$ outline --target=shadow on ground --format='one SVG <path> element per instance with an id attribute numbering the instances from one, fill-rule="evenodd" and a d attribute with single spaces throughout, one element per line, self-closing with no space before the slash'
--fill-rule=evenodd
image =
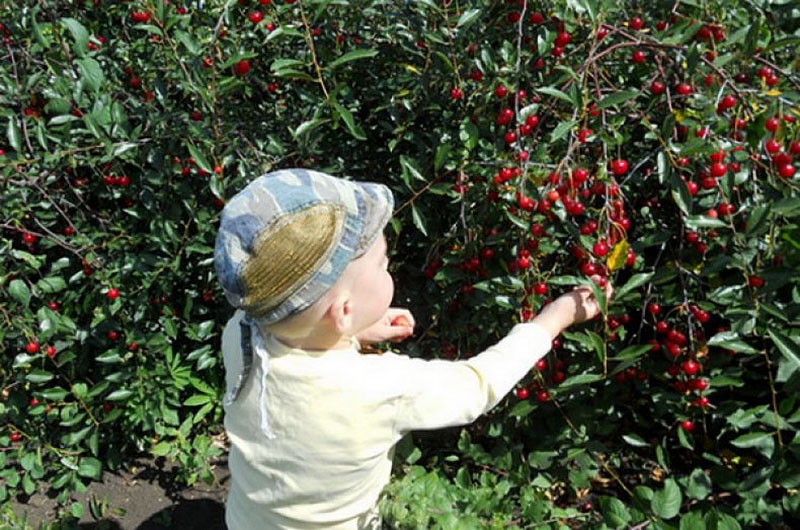
<path id="1" fill-rule="evenodd" d="M 87 507 L 86 514 L 76 527 L 80 530 L 226 530 L 224 519 L 224 501 L 227 494 L 229 474 L 225 462 L 218 462 L 214 469 L 214 481 L 211 485 L 202 483 L 187 487 L 176 481 L 176 469 L 157 459 L 137 461 L 124 471 L 116 473 L 105 473 L 102 481 L 90 484 L 88 491 L 78 499 Z M 57 508 L 52 497 L 43 493 L 14 503 L 14 510 L 18 515 L 25 514 L 28 522 L 36 529 L 41 522 L 53 522 Z M 93 504 L 94 510 L 89 509 Z"/>

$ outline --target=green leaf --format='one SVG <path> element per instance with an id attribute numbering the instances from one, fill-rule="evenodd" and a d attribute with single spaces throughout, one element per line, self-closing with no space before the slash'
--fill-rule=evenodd
<path id="1" fill-rule="evenodd" d="M 647 447 L 651 444 L 648 443 L 642 438 L 638 435 L 634 434 L 628 434 L 626 435 L 622 435 L 623 440 L 630 445 L 634 447 Z"/>
<path id="2" fill-rule="evenodd" d="M 576 102 L 567 94 L 559 90 L 552 87 L 542 87 L 536 90 L 536 91 L 543 94 L 549 95 L 562 100 L 568 103 L 573 106 L 576 106 Z"/>
<path id="3" fill-rule="evenodd" d="M 151 447 L 150 451 L 153 455 L 158 456 L 166 456 L 170 454 L 172 450 L 172 445 L 168 442 L 164 441 L 157 444 Z"/>
<path id="4" fill-rule="evenodd" d="M 191 55 L 197 55 L 200 51 L 199 47 L 190 34 L 180 30 L 175 30 L 175 37 L 178 41 L 184 45 Z"/>
<path id="5" fill-rule="evenodd" d="M 102 464 L 100 460 L 92 457 L 82 457 L 79 462 L 78 475 L 95 480 L 100 480 L 102 473 Z"/>
<path id="6" fill-rule="evenodd" d="M 356 49 L 345 54 L 339 57 L 328 65 L 328 68 L 334 69 L 343 64 L 350 62 L 372 57 L 376 56 L 378 53 L 378 49 Z"/>
<path id="7" fill-rule="evenodd" d="M 728 226 L 724 221 L 703 215 L 695 215 L 693 216 L 688 216 L 685 220 L 685 225 L 691 229 L 706 228 L 715 228 L 726 227 Z"/>
<path id="8" fill-rule="evenodd" d="M 652 345 L 646 344 L 644 345 L 632 345 L 627 347 L 610 359 L 614 361 L 624 361 L 637 359 L 652 350 Z"/>
<path id="9" fill-rule="evenodd" d="M 653 277 L 655 273 L 653 272 L 646 273 L 639 273 L 635 274 L 621 287 L 615 292 L 615 298 L 622 298 L 626 294 L 648 283 Z"/>
<path id="10" fill-rule="evenodd" d="M 712 481 L 703 469 L 698 468 L 693 470 L 690 476 L 686 478 L 686 485 L 685 490 L 688 497 L 699 500 L 703 500 L 710 495 L 713 489 Z"/>
<path id="11" fill-rule="evenodd" d="M 423 182 L 427 182 L 427 180 L 419 171 L 416 167 L 414 162 L 408 157 L 404 155 L 401 155 L 399 160 L 404 173 L 412 177 L 416 180 Z"/>
<path id="12" fill-rule="evenodd" d="M 205 404 L 210 401 L 211 397 L 205 394 L 196 394 L 185 400 L 183 404 L 187 406 L 196 406 Z"/>
<path id="13" fill-rule="evenodd" d="M 15 117 L 13 116 L 9 116 L 7 128 L 7 137 L 9 144 L 15 151 L 20 152 L 22 151 L 22 135 L 19 126 Z"/>
<path id="14" fill-rule="evenodd" d="M 687 186 L 683 180 L 672 174 L 670 177 L 670 191 L 673 199 L 683 214 L 688 216 L 692 210 L 692 198 Z"/>
<path id="15" fill-rule="evenodd" d="M 330 121 L 329 119 L 314 118 L 310 120 L 305 121 L 298 126 L 292 133 L 293 137 L 297 139 L 301 138 L 320 126 Z"/>
<path id="16" fill-rule="evenodd" d="M 99 92 L 103 85 L 105 78 L 100 64 L 94 59 L 90 57 L 75 60 L 80 70 L 84 86 L 94 92 Z"/>
<path id="17" fill-rule="evenodd" d="M 631 521 L 632 517 L 630 513 L 623 502 L 617 498 L 604 496 L 600 498 L 600 505 L 605 523 L 613 528 L 618 528 L 625 527 Z"/>
<path id="18" fill-rule="evenodd" d="M 49 381 L 53 379 L 54 375 L 46 370 L 40 369 L 34 369 L 25 376 L 25 379 L 33 383 L 41 383 Z"/>
<path id="19" fill-rule="evenodd" d="M 777 331 L 770 329 L 768 333 L 773 342 L 783 356 L 784 363 L 781 363 L 781 379 L 786 380 L 800 368 L 800 346 L 791 338 Z"/>
<path id="20" fill-rule="evenodd" d="M 425 219 L 423 215 L 419 210 L 414 203 L 411 204 L 412 218 L 415 227 L 424 235 L 428 235 Z"/>
<path id="21" fill-rule="evenodd" d="M 67 288 L 67 283 L 63 278 L 56 276 L 43 278 L 37 282 L 36 287 L 42 293 L 50 294 L 60 292 Z"/>
<path id="22" fill-rule="evenodd" d="M 466 29 L 473 25 L 478 19 L 480 17 L 481 11 L 480 9 L 469 9 L 462 14 L 459 19 L 456 26 L 457 29 Z"/>
<path id="23" fill-rule="evenodd" d="M 110 393 L 106 398 L 106 400 L 111 401 L 122 401 L 133 395 L 133 391 L 126 389 L 119 389 Z"/>
<path id="24" fill-rule="evenodd" d="M 575 376 L 570 377 L 564 381 L 558 386 L 561 388 L 565 388 L 582 385 L 590 384 L 604 379 L 602 375 L 596 374 L 580 374 Z"/>
<path id="25" fill-rule="evenodd" d="M 706 525 L 704 515 L 700 512 L 692 512 L 685 514 L 681 517 L 679 525 L 679 530 L 706 530 L 707 526 Z"/>
<path id="26" fill-rule="evenodd" d="M 604 98 L 598 103 L 597 107 L 600 109 L 604 109 L 612 106 L 616 106 L 626 101 L 636 98 L 641 92 L 637 90 L 623 90 L 621 91 L 615 92 Z"/>
<path id="27" fill-rule="evenodd" d="M 350 134 L 357 139 L 361 140 L 365 140 L 366 136 L 362 128 L 355 123 L 352 113 L 334 99 L 330 99 L 332 104 L 338 114 L 343 120 Z"/>
<path id="28" fill-rule="evenodd" d="M 86 54 L 90 36 L 88 30 L 77 20 L 73 18 L 64 18 L 60 20 L 61 25 L 67 28 L 70 32 L 75 42 L 73 49 L 77 56 L 82 57 Z"/>
<path id="29" fill-rule="evenodd" d="M 676 516 L 680 511 L 682 500 L 682 496 L 681 491 L 676 481 L 669 477 L 664 484 L 664 488 L 655 492 L 651 503 L 651 507 L 654 513 L 658 516 L 665 519 L 670 519 Z"/>
<path id="30" fill-rule="evenodd" d="M 768 205 L 759 205 L 753 209 L 749 216 L 745 230 L 746 234 L 751 235 L 759 233 L 769 225 L 768 220 L 771 209 Z"/>
<path id="31" fill-rule="evenodd" d="M 212 173 L 213 169 L 205 157 L 196 146 L 192 144 L 188 144 L 187 146 L 191 156 L 193 157 L 198 167 L 202 169 L 207 172 Z"/>
<path id="32" fill-rule="evenodd" d="M 774 451 L 774 439 L 772 433 L 762 432 L 750 432 L 738 437 L 730 442 L 731 444 L 740 448 L 754 448 L 766 457 L 770 459 Z"/>
<path id="33" fill-rule="evenodd" d="M 751 354 L 755 354 L 759 352 L 740 338 L 738 333 L 730 331 L 726 331 L 718 333 L 709 339 L 707 344 L 710 346 L 715 346 L 728 349 L 737 352 Z"/>
<path id="34" fill-rule="evenodd" d="M 577 120 L 570 120 L 559 123 L 554 129 L 551 134 L 550 141 L 553 142 L 557 141 L 571 131 L 572 129 L 578 122 Z"/>
<path id="35" fill-rule="evenodd" d="M 48 389 L 41 392 L 41 396 L 45 399 L 51 401 L 61 401 L 70 393 L 63 388 L 59 387 L 54 387 L 49 389 Z"/>
<path id="36" fill-rule="evenodd" d="M 31 293 L 30 289 L 24 281 L 19 279 L 15 279 L 10 282 L 8 289 L 10 295 L 25 307 L 29 306 L 31 298 Z"/>
<path id="37" fill-rule="evenodd" d="M 795 198 L 787 197 L 771 204 L 771 209 L 774 213 L 788 217 L 793 217 L 800 214 L 800 198 Z"/>

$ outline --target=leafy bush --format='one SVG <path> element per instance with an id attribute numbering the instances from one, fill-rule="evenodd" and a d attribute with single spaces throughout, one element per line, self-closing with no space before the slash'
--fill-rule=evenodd
<path id="1" fill-rule="evenodd" d="M 0 283 L 3 293 L 2 411 L 7 426 L 0 436 L 0 497 L 33 492 L 46 480 L 67 504 L 71 493 L 138 450 L 180 460 L 187 481 L 210 479 L 223 383 L 217 345 L 228 310 L 215 284 L 211 257 L 218 209 L 246 180 L 276 167 L 302 166 L 389 184 L 399 204 L 391 231 L 399 302 L 414 309 L 421 326 L 406 352 L 427 357 L 467 358 L 503 335 L 514 321 L 529 320 L 549 297 L 598 273 L 616 285 L 617 293 L 603 321 L 563 334 L 550 354 L 493 413 L 462 430 L 417 435 L 382 505 L 388 521 L 399 527 L 621 526 L 651 523 L 659 527 L 724 528 L 791 526 L 799 516 L 798 391 L 800 359 L 798 264 L 800 201 L 794 159 L 800 152 L 797 8 L 789 2 L 630 3 L 607 0 L 574 0 L 562 5 L 535 2 L 219 1 L 176 4 L 150 0 L 103 5 L 80 1 L 0 7 L 5 41 L 0 83 L 6 134 L 2 157 L 4 213 Z"/>

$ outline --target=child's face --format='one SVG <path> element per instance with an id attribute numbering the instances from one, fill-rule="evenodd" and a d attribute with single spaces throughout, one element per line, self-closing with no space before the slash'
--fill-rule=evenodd
<path id="1" fill-rule="evenodd" d="M 367 328 L 382 318 L 391 304 L 394 292 L 394 282 L 388 271 L 388 265 L 387 246 L 385 238 L 382 234 L 368 251 L 352 263 L 348 268 L 346 274 L 350 275 L 350 297 L 353 313 L 353 335 Z"/>

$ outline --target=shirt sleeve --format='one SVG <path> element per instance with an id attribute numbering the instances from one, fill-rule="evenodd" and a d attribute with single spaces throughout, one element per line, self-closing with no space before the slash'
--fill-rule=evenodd
<path id="1" fill-rule="evenodd" d="M 395 373 L 395 381 L 400 381 L 400 391 L 396 403 L 395 427 L 400 434 L 413 430 L 433 429 L 468 424 L 493 408 L 551 347 L 551 337 L 545 329 L 534 323 L 517 324 L 505 338 L 473 358 L 463 361 L 426 360 L 403 357 Z"/>

